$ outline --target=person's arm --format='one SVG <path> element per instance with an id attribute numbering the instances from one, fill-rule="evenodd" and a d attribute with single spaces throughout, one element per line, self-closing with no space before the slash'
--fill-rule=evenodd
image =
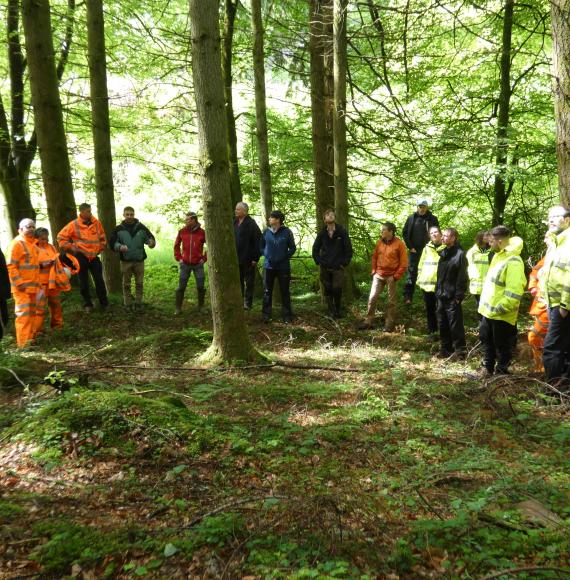
<path id="1" fill-rule="evenodd" d="M 567 316 L 570 309 L 570 267 L 567 261 L 565 266 L 563 270 L 562 281 L 562 285 L 560 305 L 559 312 L 564 319 Z"/>
<path id="2" fill-rule="evenodd" d="M 180 232 L 178 232 L 177 236 L 174 243 L 174 255 L 175 259 L 177 262 L 181 262 L 183 260 L 181 251 L 180 247 L 182 242 L 182 238 Z"/>
<path id="3" fill-rule="evenodd" d="M 375 273 L 378 255 L 379 253 L 379 249 L 381 241 L 379 240 L 376 244 L 372 255 L 371 262 L 371 275 L 374 275 Z"/>
<path id="4" fill-rule="evenodd" d="M 455 299 L 459 302 L 463 301 L 469 285 L 468 266 L 466 255 L 462 253 L 460 258 L 459 269 L 456 285 Z"/>
<path id="5" fill-rule="evenodd" d="M 251 250 L 252 265 L 258 264 L 260 257 L 260 247 L 261 231 L 255 220 L 252 220 Z"/>
<path id="6" fill-rule="evenodd" d="M 405 244 L 406 247 L 411 250 L 413 249 L 411 245 L 410 236 L 410 230 L 412 226 L 414 217 L 413 215 L 408 217 L 405 223 L 402 233 L 403 240 Z"/>
<path id="7" fill-rule="evenodd" d="M 74 252 L 75 248 L 74 242 L 75 238 L 74 233 L 75 235 L 74 225 L 73 221 L 62 228 L 58 234 L 56 238 L 58 246 L 61 250 L 64 250 Z"/>
<path id="8" fill-rule="evenodd" d="M 514 311 L 518 309 L 521 300 L 526 286 L 526 277 L 524 273 L 524 266 L 522 260 L 513 260 L 508 264 L 506 268 L 505 285 L 502 299 L 496 306 L 502 310 L 501 314 Z"/>
<path id="9" fill-rule="evenodd" d="M 293 234 L 291 230 L 289 230 L 288 233 L 288 249 L 287 254 L 288 258 L 290 258 L 295 254 L 296 250 L 296 245 Z"/>
<path id="10" fill-rule="evenodd" d="M 120 245 L 118 238 L 118 227 L 115 227 L 111 233 L 111 235 L 109 239 L 109 248 L 116 252 L 120 251 Z"/>
<path id="11" fill-rule="evenodd" d="M 394 275 L 394 280 L 399 280 L 403 276 L 407 269 L 408 265 L 408 258 L 406 248 L 402 242 L 399 246 L 399 263 L 398 268 Z"/>
<path id="12" fill-rule="evenodd" d="M 145 242 L 149 247 L 150 248 L 154 248 L 156 245 L 156 240 L 154 236 L 148 228 L 142 224 L 141 225 L 141 226 L 146 235 L 146 239 Z"/>
<path id="13" fill-rule="evenodd" d="M 319 232 L 316 237 L 312 247 L 312 257 L 316 265 L 320 265 L 320 252 L 322 245 L 322 241 L 321 232 Z"/>
<path id="14" fill-rule="evenodd" d="M 343 264 L 342 262 L 343 267 L 347 267 L 350 263 L 352 259 L 353 255 L 353 250 L 351 240 L 349 236 L 348 231 L 345 231 L 343 242 Z"/>

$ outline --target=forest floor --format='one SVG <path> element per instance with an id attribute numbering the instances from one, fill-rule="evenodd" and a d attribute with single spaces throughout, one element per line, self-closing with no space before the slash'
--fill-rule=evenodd
<path id="1" fill-rule="evenodd" d="M 543 394 L 544 388 L 530 373 L 530 357 L 522 331 L 514 376 L 483 383 L 475 375 L 479 360 L 473 306 L 466 308 L 471 352 L 467 362 L 442 361 L 434 357 L 439 345 L 427 339 L 420 295 L 411 309 L 401 312 L 401 324 L 395 334 L 357 330 L 357 313 L 364 310 L 365 296 L 338 322 L 328 318 L 304 274 L 293 281 L 295 324 L 262 324 L 258 304 L 247 314 L 250 333 L 269 363 L 242 368 L 199 369 L 194 360 L 211 343 L 211 317 L 188 302 L 181 317 L 172 316 L 176 268 L 160 264 L 147 271 L 144 313 L 126 313 L 116 295 L 108 311 L 84 315 L 75 289 L 65 300 L 65 330 L 42 337 L 33 351 L 17 355 L 11 337 L 2 342 L 0 380 L 0 578 L 400 578 L 567 578 L 570 573 L 570 425 L 568 407 Z M 194 303 L 193 286 L 186 295 Z"/>

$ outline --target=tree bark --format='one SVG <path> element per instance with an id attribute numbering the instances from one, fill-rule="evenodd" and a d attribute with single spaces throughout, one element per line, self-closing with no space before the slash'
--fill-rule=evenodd
<path id="1" fill-rule="evenodd" d="M 239 274 L 232 221 L 232 213 L 228 166 L 227 133 L 220 50 L 220 36 L 218 24 L 219 0 L 190 0 L 189 7 L 191 25 L 192 69 L 197 115 L 201 180 L 205 222 L 208 238 L 209 277 L 213 322 L 213 343 L 202 360 L 219 363 L 237 360 L 248 361 L 256 359 L 258 355 L 252 346 L 245 325 L 239 281 Z"/>
<path id="2" fill-rule="evenodd" d="M 38 145 L 42 169 L 42 175 L 52 236 L 56 235 L 62 227 L 76 216 L 75 202 L 62 112 L 54 54 L 49 0 L 22 0 L 22 12 L 31 91 Z"/>
<path id="3" fill-rule="evenodd" d="M 224 33 L 223 40 L 222 63 L 222 68 L 224 84 L 224 93 L 226 108 L 226 114 L 228 130 L 228 147 L 230 179 L 230 187 L 233 206 L 242 199 L 241 185 L 240 180 L 238 159 L 236 125 L 233 107 L 232 85 L 233 87 L 232 68 L 233 44 L 234 26 L 239 0 L 225 0 Z"/>
<path id="4" fill-rule="evenodd" d="M 88 56 L 90 79 L 90 90 L 92 117 L 92 127 L 94 150 L 95 180 L 97 199 L 97 214 L 108 237 L 116 224 L 113 176 L 107 80 L 103 6 L 102 0 L 86 0 L 87 14 Z M 118 254 L 109 249 L 102 251 L 103 272 L 106 285 L 109 292 L 117 293 L 121 291 L 121 277 Z"/>
<path id="5" fill-rule="evenodd" d="M 327 115 L 325 91 L 325 52 L 326 48 L 323 4 L 322 0 L 310 0 L 309 18 L 310 38 L 309 45 L 312 130 L 313 170 L 315 186 L 316 229 L 317 233 L 322 227 L 322 218 L 324 211 L 334 207 L 334 162 L 332 168 L 330 162 L 332 158 L 330 154 L 333 150 L 332 133 L 327 123 Z"/>
<path id="6" fill-rule="evenodd" d="M 504 213 L 509 194 L 509 163 L 508 159 L 509 149 L 509 130 L 510 102 L 512 93 L 511 84 L 511 54 L 514 0 L 506 0 L 504 9 L 500 71 L 500 92 L 498 102 L 498 124 L 496 138 L 496 153 L 493 210 L 493 225 L 498 225 L 504 222 Z"/>
<path id="7" fill-rule="evenodd" d="M 554 85 L 553 87 L 556 123 L 557 143 L 558 178 L 560 201 L 565 207 L 570 207 L 570 31 L 570 0 L 559 0 L 551 3 L 551 13 L 553 44 L 553 72 Z"/>
<path id="8" fill-rule="evenodd" d="M 252 0 L 251 4 L 252 16 L 253 48 L 254 81 L 255 89 L 256 127 L 257 144 L 259 161 L 260 187 L 264 225 L 266 225 L 273 205 L 269 157 L 266 100 L 264 60 L 264 34 L 261 10 L 261 0 Z"/>

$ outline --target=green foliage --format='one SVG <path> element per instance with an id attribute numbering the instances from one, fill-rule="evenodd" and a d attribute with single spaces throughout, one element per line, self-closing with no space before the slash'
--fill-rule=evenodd
<path id="1" fill-rule="evenodd" d="M 0 500 L 0 520 L 8 521 L 12 520 L 25 512 L 25 509 L 18 505 L 14 503 L 8 501 Z"/>

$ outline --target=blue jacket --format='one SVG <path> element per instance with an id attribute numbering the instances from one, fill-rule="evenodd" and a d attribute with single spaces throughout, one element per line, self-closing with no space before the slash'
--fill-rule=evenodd
<path id="1" fill-rule="evenodd" d="M 294 254 L 296 250 L 296 244 L 291 230 L 285 226 L 281 226 L 275 233 L 270 227 L 264 231 L 261 238 L 260 247 L 261 252 L 265 259 L 264 264 L 265 269 L 285 270 L 290 271 L 290 259 Z"/>

